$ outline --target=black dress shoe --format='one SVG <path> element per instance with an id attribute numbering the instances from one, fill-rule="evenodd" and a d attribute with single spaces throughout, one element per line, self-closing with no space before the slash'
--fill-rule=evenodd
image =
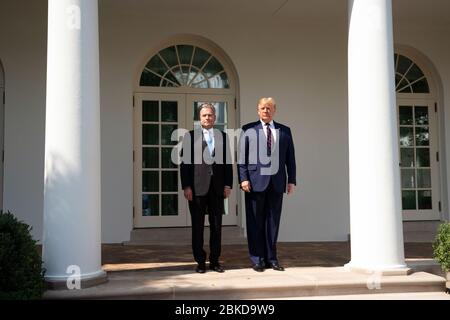
<path id="1" fill-rule="evenodd" d="M 225 272 L 225 271 L 222 266 L 218 263 L 214 264 L 210 264 L 209 266 L 209 269 L 215 271 L 219 273 L 221 273 Z"/>
<path id="2" fill-rule="evenodd" d="M 205 264 L 198 264 L 195 270 L 198 273 L 204 273 L 206 272 L 206 268 Z"/>
<path id="3" fill-rule="evenodd" d="M 269 263 L 271 264 L 266 264 L 266 268 L 272 268 L 273 270 L 280 271 L 285 271 L 284 267 L 281 266 L 277 263 Z"/>
<path id="4" fill-rule="evenodd" d="M 255 264 L 252 266 L 253 270 L 254 270 L 258 272 L 263 272 L 265 270 L 263 265 L 261 264 Z"/>

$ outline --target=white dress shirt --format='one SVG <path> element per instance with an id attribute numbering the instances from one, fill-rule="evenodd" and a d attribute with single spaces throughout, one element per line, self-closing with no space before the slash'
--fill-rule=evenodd
<path id="1" fill-rule="evenodd" d="M 272 136 L 272 146 L 274 146 L 276 142 L 277 138 L 277 132 L 274 125 L 274 121 L 272 119 L 269 123 L 269 126 L 271 130 Z M 260 120 L 262 124 L 263 128 L 263 131 L 267 139 L 268 134 L 267 133 L 267 128 L 266 123 L 261 120 Z"/>
<path id="2" fill-rule="evenodd" d="M 214 135 L 214 131 L 213 128 L 208 129 L 204 128 L 203 129 L 202 128 L 203 132 L 204 139 L 207 143 L 209 149 L 211 154 L 214 149 L 215 145 Z M 210 144 L 208 144 L 208 141 L 210 138 L 211 140 Z"/>

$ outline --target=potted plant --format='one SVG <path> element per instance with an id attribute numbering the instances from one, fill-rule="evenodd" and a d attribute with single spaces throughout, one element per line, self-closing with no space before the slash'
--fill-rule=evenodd
<path id="1" fill-rule="evenodd" d="M 433 254 L 434 258 L 440 265 L 442 269 L 446 275 L 446 292 L 450 293 L 450 222 L 446 222 L 439 225 L 438 231 L 435 240 L 433 244 Z"/>

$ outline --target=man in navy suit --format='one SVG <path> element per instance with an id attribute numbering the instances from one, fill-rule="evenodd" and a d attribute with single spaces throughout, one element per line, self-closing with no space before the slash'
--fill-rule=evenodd
<path id="1" fill-rule="evenodd" d="M 238 176 L 241 189 L 245 192 L 246 222 L 249 253 L 253 269 L 258 272 L 263 272 L 267 267 L 279 271 L 284 271 L 278 260 L 276 246 L 282 207 L 283 193 L 293 194 L 296 184 L 296 168 L 294 144 L 290 128 L 272 120 L 276 111 L 276 104 L 273 98 L 261 98 L 258 103 L 257 110 L 260 120 L 244 125 L 240 141 L 240 154 L 238 162 Z"/>

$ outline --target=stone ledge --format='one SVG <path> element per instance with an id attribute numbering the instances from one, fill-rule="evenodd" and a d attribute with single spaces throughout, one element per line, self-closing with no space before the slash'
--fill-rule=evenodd
<path id="1" fill-rule="evenodd" d="M 262 273 L 257 273 L 250 269 L 227 270 L 222 274 L 211 272 L 200 274 L 190 271 L 135 271 L 113 272 L 108 273 L 109 282 L 92 288 L 68 291 L 47 291 L 43 299 L 201 299 L 257 299 L 302 296 L 309 297 L 314 296 L 387 293 L 420 292 L 436 292 L 445 290 L 445 278 L 423 272 L 419 272 L 406 276 L 383 276 L 375 277 L 349 271 L 343 267 L 321 268 L 289 268 L 284 272 L 268 270 Z"/>

